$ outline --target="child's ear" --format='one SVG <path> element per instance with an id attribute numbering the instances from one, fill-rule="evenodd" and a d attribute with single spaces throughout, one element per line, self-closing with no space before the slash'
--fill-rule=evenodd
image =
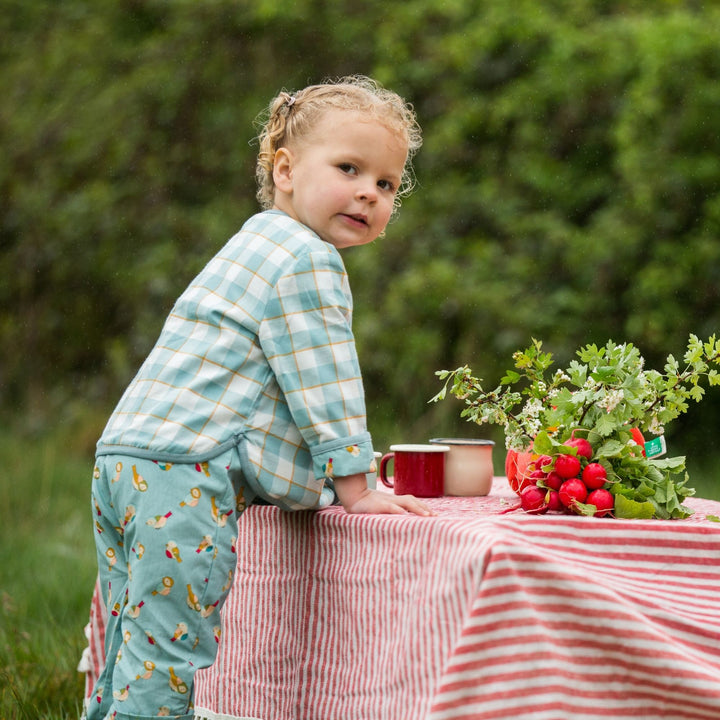
<path id="1" fill-rule="evenodd" d="M 292 183 L 294 158 L 290 150 L 284 147 L 277 149 L 274 160 L 273 169 L 273 181 L 276 188 L 282 192 L 289 193 L 292 191 Z"/>

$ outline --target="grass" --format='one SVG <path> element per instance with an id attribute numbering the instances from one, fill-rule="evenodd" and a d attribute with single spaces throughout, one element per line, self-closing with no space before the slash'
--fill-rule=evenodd
<path id="1" fill-rule="evenodd" d="M 84 692 L 84 677 L 75 670 L 85 644 L 84 632 L 96 571 L 89 500 L 92 457 L 88 438 L 59 431 L 56 436 L 30 440 L 15 432 L 0 438 L 0 661 L 0 720 L 78 720 Z M 699 496 L 720 500 L 720 478 L 716 461 L 710 456 L 689 463 L 691 483 Z M 503 464 L 502 450 L 496 450 L 495 467 L 499 473 Z"/>
<path id="2" fill-rule="evenodd" d="M 0 483 L 0 720 L 78 720 L 84 693 L 84 678 L 76 669 L 85 643 L 84 632 L 96 571 L 89 501 L 92 460 L 69 452 L 67 439 L 60 437 L 32 441 L 7 435 L 0 440 L 1 478 Z"/>

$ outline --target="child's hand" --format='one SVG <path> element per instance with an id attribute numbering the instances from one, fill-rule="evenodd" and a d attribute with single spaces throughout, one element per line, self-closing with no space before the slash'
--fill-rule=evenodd
<path id="1" fill-rule="evenodd" d="M 412 495 L 397 496 L 386 492 L 368 489 L 367 493 L 360 496 L 351 507 L 345 508 L 348 513 L 389 514 L 404 514 L 411 513 L 423 516 L 435 515 L 434 511 L 423 502 Z"/>
<path id="2" fill-rule="evenodd" d="M 436 515 L 425 503 L 411 495 L 398 496 L 385 492 L 368 489 L 364 474 L 335 478 L 335 489 L 342 505 L 348 513 L 357 514 L 404 514 L 411 513 L 423 516 Z"/>

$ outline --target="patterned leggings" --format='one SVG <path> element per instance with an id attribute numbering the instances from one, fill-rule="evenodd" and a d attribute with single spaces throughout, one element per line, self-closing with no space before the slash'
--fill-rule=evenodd
<path id="1" fill-rule="evenodd" d="M 245 507 L 233 450 L 199 465 L 164 463 L 122 455 L 98 456 L 93 480 L 92 497 L 100 581 L 106 595 L 108 614 L 105 648 L 106 664 L 88 704 L 87 720 L 138 720 L 157 717 L 193 718 L 193 676 L 198 669 L 211 665 L 216 656 L 221 631 L 220 610 L 232 583 L 236 564 L 237 517 Z"/>

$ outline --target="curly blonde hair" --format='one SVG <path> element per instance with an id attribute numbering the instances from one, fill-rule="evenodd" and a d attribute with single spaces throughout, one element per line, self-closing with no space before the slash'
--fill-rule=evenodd
<path id="1" fill-rule="evenodd" d="M 295 93 L 282 91 L 274 98 L 258 120 L 262 126 L 257 139 L 260 147 L 256 163 L 257 199 L 263 209 L 271 209 L 274 199 L 273 165 L 277 149 L 302 140 L 313 128 L 323 113 L 329 110 L 343 110 L 359 112 L 366 118 L 380 122 L 392 132 L 397 133 L 407 143 L 408 155 L 394 203 L 395 211 L 400 206 L 402 198 L 410 194 L 415 184 L 412 162 L 412 158 L 422 144 L 422 133 L 412 106 L 395 93 L 385 89 L 373 79 L 360 75 L 354 75 L 309 86 Z"/>

